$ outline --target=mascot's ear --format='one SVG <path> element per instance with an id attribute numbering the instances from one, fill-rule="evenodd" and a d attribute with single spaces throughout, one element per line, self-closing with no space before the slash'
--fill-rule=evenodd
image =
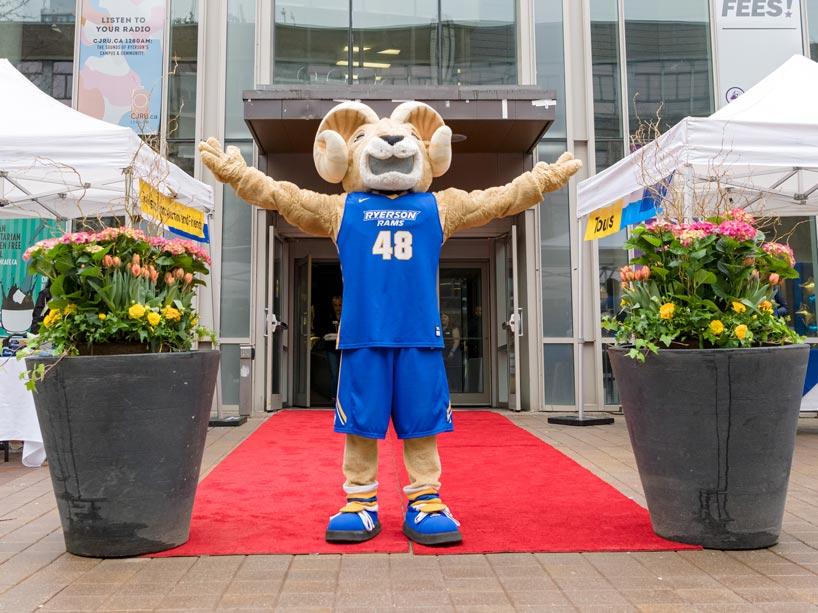
<path id="1" fill-rule="evenodd" d="M 316 168 L 320 176 L 328 182 L 337 183 L 342 181 L 347 172 L 349 161 L 348 139 L 364 124 L 377 123 L 379 119 L 376 113 L 368 106 L 357 102 L 345 102 L 330 110 L 323 119 L 318 129 L 314 143 L 313 155 Z"/>
<path id="2" fill-rule="evenodd" d="M 417 129 L 422 140 L 428 143 L 428 152 L 433 176 L 438 177 L 444 174 L 449 168 L 452 156 L 451 145 L 451 130 L 445 125 L 441 116 L 431 107 L 423 103 L 415 101 L 401 103 L 390 116 L 393 120 L 411 124 Z"/>

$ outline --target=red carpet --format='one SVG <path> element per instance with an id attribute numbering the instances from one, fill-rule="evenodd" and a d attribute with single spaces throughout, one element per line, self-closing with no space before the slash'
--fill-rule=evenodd
<path id="1" fill-rule="evenodd" d="M 443 470 L 443 498 L 462 524 L 463 544 L 445 548 L 431 548 L 412 544 L 412 552 L 426 554 L 667 550 L 696 548 L 663 540 L 652 532 L 647 511 L 563 454 L 494 412 L 455 412 L 455 433 L 439 436 Z M 200 483 L 194 507 L 190 539 L 186 544 L 155 556 L 385 552 L 409 552 L 408 540 L 401 533 L 404 501 L 401 486 L 407 482 L 402 460 L 401 443 L 392 435 L 380 445 L 379 498 L 382 533 L 367 543 L 355 545 L 333 545 L 322 540 L 328 519 L 343 504 L 341 464 L 344 436 L 333 433 L 331 411 L 288 411 L 273 416 L 223 461 Z"/>

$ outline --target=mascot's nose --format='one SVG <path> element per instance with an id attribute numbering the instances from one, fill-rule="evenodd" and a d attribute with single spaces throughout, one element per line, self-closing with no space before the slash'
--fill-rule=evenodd
<path id="1" fill-rule="evenodd" d="M 379 137 L 388 143 L 388 144 L 393 146 L 405 138 L 401 135 L 384 135 Z"/>

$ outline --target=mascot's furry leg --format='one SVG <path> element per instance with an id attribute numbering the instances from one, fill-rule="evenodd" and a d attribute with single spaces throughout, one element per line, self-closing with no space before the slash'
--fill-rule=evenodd
<path id="1" fill-rule="evenodd" d="M 402 532 L 415 542 L 426 545 L 447 545 L 462 542 L 462 536 L 458 529 L 459 523 L 455 520 L 447 506 L 443 504 L 439 496 L 441 468 L 436 436 L 404 439 L 404 461 L 411 483 L 403 489 L 408 499 L 408 505 Z"/>
<path id="2" fill-rule="evenodd" d="M 439 496 L 441 467 L 437 446 L 436 436 L 404 439 L 404 461 L 411 483 L 403 489 L 409 501 L 403 531 L 412 540 L 427 545 L 442 545 L 460 542 L 462 537 L 458 529 L 459 525 Z M 344 489 L 347 495 L 347 504 L 330 520 L 325 539 L 332 542 L 364 542 L 376 536 L 382 530 L 378 517 L 377 490 L 378 440 L 347 434 L 345 444 L 343 471 L 346 478 Z"/>
<path id="3" fill-rule="evenodd" d="M 363 542 L 375 537 L 381 530 L 381 525 L 378 519 L 377 488 L 378 448 L 378 440 L 347 433 L 345 443 L 343 470 L 346 480 L 344 487 L 347 497 L 347 504 L 335 515 L 330 518 L 325 538 L 331 542 Z"/>

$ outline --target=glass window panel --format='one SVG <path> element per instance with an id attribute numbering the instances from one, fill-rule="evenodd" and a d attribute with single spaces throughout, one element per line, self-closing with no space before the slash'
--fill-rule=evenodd
<path id="1" fill-rule="evenodd" d="M 327 84 L 331 85 L 347 82 L 349 55 L 349 34 L 350 12 L 349 0 L 286 0 L 276 3 L 274 38 L 274 82 L 283 84 L 296 83 Z"/>
<path id="2" fill-rule="evenodd" d="M 442 84 L 472 85 L 491 84 L 518 84 L 516 37 L 516 16 L 514 0 L 440 0 L 441 12 L 439 37 L 440 75 Z"/>
<path id="3" fill-rule="evenodd" d="M 249 132 L 244 122 L 242 92 L 254 87 L 255 20 L 255 0 L 228 0 L 226 79 L 225 87 L 226 99 L 225 140 L 233 138 L 249 138 Z"/>
<path id="4" fill-rule="evenodd" d="M 818 0 L 806 0 L 806 4 L 808 29 L 809 45 L 810 57 L 813 59 L 818 60 Z"/>
<path id="5" fill-rule="evenodd" d="M 619 48 L 620 44 L 617 11 L 617 0 L 591 0 L 591 33 L 595 132 L 596 150 L 596 171 L 600 172 L 622 158 L 624 154 L 624 145 L 621 88 L 621 64 Z"/>
<path id="6" fill-rule="evenodd" d="M 818 338 L 818 327 L 815 290 L 815 272 L 818 261 L 818 246 L 816 242 L 815 217 L 787 217 L 775 219 L 772 227 L 766 225 L 762 227 L 767 240 L 788 244 L 793 249 L 796 260 L 796 269 L 799 274 L 799 278 L 785 280 L 780 288 L 789 312 L 790 322 L 798 333 L 813 338 Z"/>
<path id="7" fill-rule="evenodd" d="M 548 138 L 566 138 L 566 106 L 564 50 L 562 0 L 534 0 L 537 74 L 537 84 L 544 89 L 554 91 L 557 101 L 555 121 L 547 133 Z"/>
<path id="8" fill-rule="evenodd" d="M 195 167 L 195 156 L 197 144 L 195 141 L 170 140 L 168 143 L 168 159 L 193 177 Z"/>
<path id="9" fill-rule="evenodd" d="M 659 112 L 662 132 L 687 116 L 707 116 L 713 112 L 712 59 L 710 40 L 709 5 L 707 0 L 625 0 L 625 32 L 628 86 L 628 104 L 631 135 L 638 129 L 640 118 L 651 121 Z"/>
<path id="10" fill-rule="evenodd" d="M 620 271 L 623 266 L 627 265 L 628 257 L 628 252 L 622 248 L 627 237 L 627 231 L 623 230 L 617 233 L 596 240 L 598 250 L 599 268 L 600 315 L 614 315 L 618 312 L 621 299 Z M 608 330 L 603 330 L 603 334 L 610 334 Z"/>
<path id="11" fill-rule="evenodd" d="M 575 404 L 574 381 L 574 360 L 573 356 L 574 350 L 573 345 L 567 344 L 544 344 L 544 405 L 570 406 Z"/>
<path id="12" fill-rule="evenodd" d="M 252 207 L 238 197 L 230 186 L 223 186 L 224 193 L 222 241 L 222 252 L 220 328 L 220 337 L 237 338 L 249 337 L 251 282 L 251 269 Z M 238 146 L 247 162 L 252 163 L 252 143 L 247 142 L 241 143 L 227 143 Z"/>
<path id="13" fill-rule="evenodd" d="M 559 191 L 545 195 L 544 203 L 540 206 L 542 295 L 543 313 L 543 336 L 548 337 L 568 338 L 573 335 L 570 236 L 570 216 L 568 190 L 564 188 Z M 538 148 L 538 156 L 540 161 L 553 162 L 564 152 L 566 146 L 563 141 L 553 143 L 541 143 Z"/>
<path id="14" fill-rule="evenodd" d="M 609 344 L 603 344 L 603 383 L 604 405 L 620 405 L 620 399 L 616 382 L 612 370 L 608 353 Z"/>
<path id="15" fill-rule="evenodd" d="M 169 96 L 168 107 L 168 139 L 195 139 L 195 129 L 198 38 L 198 0 L 173 0 L 171 7 L 170 46 L 170 73 L 168 77 Z"/>
<path id="16" fill-rule="evenodd" d="M 240 363 L 240 345 L 226 344 L 220 344 L 218 348 L 222 351 L 220 356 L 221 364 L 222 405 L 239 405 Z"/>
<path id="17" fill-rule="evenodd" d="M 437 22 L 438 8 L 437 0 L 419 0 L 409 3 L 402 3 L 389 0 L 353 0 L 352 24 L 353 28 L 352 76 L 353 82 L 365 85 L 379 82 L 389 85 L 397 84 L 423 86 L 436 84 L 438 80 L 435 46 L 438 34 Z"/>
<path id="18" fill-rule="evenodd" d="M 24 0 L 0 1 L 0 57 L 6 58 L 22 73 L 43 91 L 68 105 L 71 104 L 75 31 L 75 2 L 69 1 L 43 3 Z"/>

